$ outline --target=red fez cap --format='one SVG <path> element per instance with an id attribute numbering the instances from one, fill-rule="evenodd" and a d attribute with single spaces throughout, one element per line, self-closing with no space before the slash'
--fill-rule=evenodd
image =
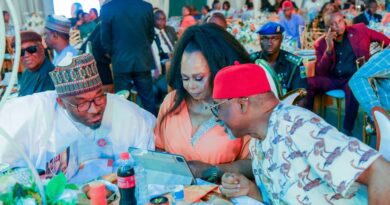
<path id="1" fill-rule="evenodd" d="M 214 80 L 213 97 L 215 99 L 223 99 L 243 97 L 247 97 L 253 95 L 264 93 L 271 91 L 269 83 L 265 72 L 263 68 L 255 64 L 236 64 L 234 65 L 225 67 L 218 72 Z"/>
<path id="2" fill-rule="evenodd" d="M 30 42 L 42 42 L 42 37 L 37 33 L 33 31 L 23 31 L 20 33 L 21 39 L 21 43 Z M 15 42 L 15 37 L 13 37 L 12 41 L 12 45 L 14 48 Z"/>
<path id="3" fill-rule="evenodd" d="M 293 6 L 292 2 L 287 0 L 288 1 L 283 2 L 282 7 L 283 8 L 292 8 Z"/>

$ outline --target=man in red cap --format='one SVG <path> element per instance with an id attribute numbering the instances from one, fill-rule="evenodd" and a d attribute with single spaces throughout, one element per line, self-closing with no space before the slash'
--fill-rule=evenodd
<path id="1" fill-rule="evenodd" d="M 294 9 L 293 4 L 291 1 L 287 1 L 283 2 L 282 7 L 283 12 L 280 16 L 280 21 L 279 23 L 284 27 L 285 31 L 285 36 L 288 37 L 292 38 L 292 40 L 296 42 L 299 48 L 301 47 L 300 36 L 300 28 L 303 29 L 305 25 L 305 23 L 302 17 L 298 14 L 294 13 Z"/>
<path id="2" fill-rule="evenodd" d="M 217 103 L 210 109 L 227 130 L 237 136 L 250 135 L 253 139 L 250 146 L 253 173 L 255 176 L 257 185 L 252 182 L 239 173 L 225 173 L 222 178 L 221 192 L 228 197 L 234 197 L 246 195 L 258 200 L 266 201 L 267 195 L 271 204 L 368 204 L 386 204 L 390 199 L 390 177 L 390 164 L 384 161 L 380 154 L 368 146 L 354 138 L 347 137 L 315 114 L 305 109 L 295 106 L 281 104 L 271 91 L 266 75 L 262 67 L 252 64 L 244 64 L 225 67 L 217 73 L 214 82 L 213 98 Z M 369 190 L 365 189 L 360 184 L 366 185 Z M 260 192 L 257 186 L 262 187 Z"/>

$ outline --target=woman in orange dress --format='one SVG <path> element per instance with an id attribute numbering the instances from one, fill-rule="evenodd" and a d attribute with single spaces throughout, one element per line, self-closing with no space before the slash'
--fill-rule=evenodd
<path id="1" fill-rule="evenodd" d="M 181 36 L 187 28 L 191 26 L 196 24 L 196 20 L 195 19 L 191 14 L 191 7 L 187 6 L 183 6 L 182 11 L 183 18 L 182 19 L 179 30 L 178 35 Z"/>
<path id="2" fill-rule="evenodd" d="M 195 177 L 206 179 L 213 175 L 216 179 L 225 172 L 236 172 L 247 173 L 247 176 L 251 176 L 251 166 L 248 157 L 248 150 L 249 136 L 240 139 L 226 133 L 226 130 L 217 123 L 210 110 L 213 101 L 211 96 L 214 77 L 218 70 L 237 61 L 241 63 L 250 62 L 248 53 L 234 37 L 215 24 L 208 23 L 203 25 L 190 27 L 182 36 L 173 55 L 172 64 L 167 76 L 168 84 L 175 89 L 165 97 L 160 109 L 155 130 L 156 142 L 156 148 L 184 156 L 188 162 Z"/>

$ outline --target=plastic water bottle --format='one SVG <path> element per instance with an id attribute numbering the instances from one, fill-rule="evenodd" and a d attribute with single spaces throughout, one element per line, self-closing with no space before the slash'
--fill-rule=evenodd
<path id="1" fill-rule="evenodd" d="M 117 172 L 118 180 L 118 186 L 120 194 L 120 205 L 137 205 L 135 191 L 136 190 L 136 186 L 134 166 L 134 162 L 130 157 L 129 152 L 125 152 L 120 154 L 120 167 L 119 167 Z"/>
<path id="2" fill-rule="evenodd" d="M 146 173 L 145 169 L 138 163 L 135 163 L 135 172 L 136 178 L 135 176 L 136 182 L 136 194 L 137 204 L 140 205 L 144 205 L 148 203 L 149 202 L 148 193 L 148 186 L 147 182 Z"/>
<path id="3" fill-rule="evenodd" d="M 186 204 L 184 198 L 184 186 L 180 185 L 176 186 L 174 190 L 172 192 L 172 205 L 184 205 Z"/>

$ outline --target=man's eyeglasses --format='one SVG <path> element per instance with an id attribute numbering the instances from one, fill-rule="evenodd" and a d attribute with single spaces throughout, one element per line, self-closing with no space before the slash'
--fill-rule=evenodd
<path id="1" fill-rule="evenodd" d="M 26 52 L 30 53 L 28 54 L 33 54 L 37 52 L 38 48 L 37 49 L 37 45 L 32 45 L 34 46 L 30 46 L 24 49 L 21 49 L 21 55 L 22 57 L 25 56 Z"/>
<path id="2" fill-rule="evenodd" d="M 210 105 L 210 109 L 213 115 L 217 118 L 218 118 L 219 114 L 219 106 L 233 99 L 234 98 L 231 98 L 227 99 L 219 103 L 215 104 L 211 106 Z"/>
<path id="3" fill-rule="evenodd" d="M 75 105 L 66 100 L 65 100 L 67 103 L 68 104 L 74 108 L 77 109 L 78 112 L 85 112 L 89 110 L 91 106 L 92 102 L 93 102 L 95 106 L 99 106 L 103 105 L 106 101 L 106 94 L 104 94 L 95 98 L 90 101 L 85 102 L 80 104 Z"/>

